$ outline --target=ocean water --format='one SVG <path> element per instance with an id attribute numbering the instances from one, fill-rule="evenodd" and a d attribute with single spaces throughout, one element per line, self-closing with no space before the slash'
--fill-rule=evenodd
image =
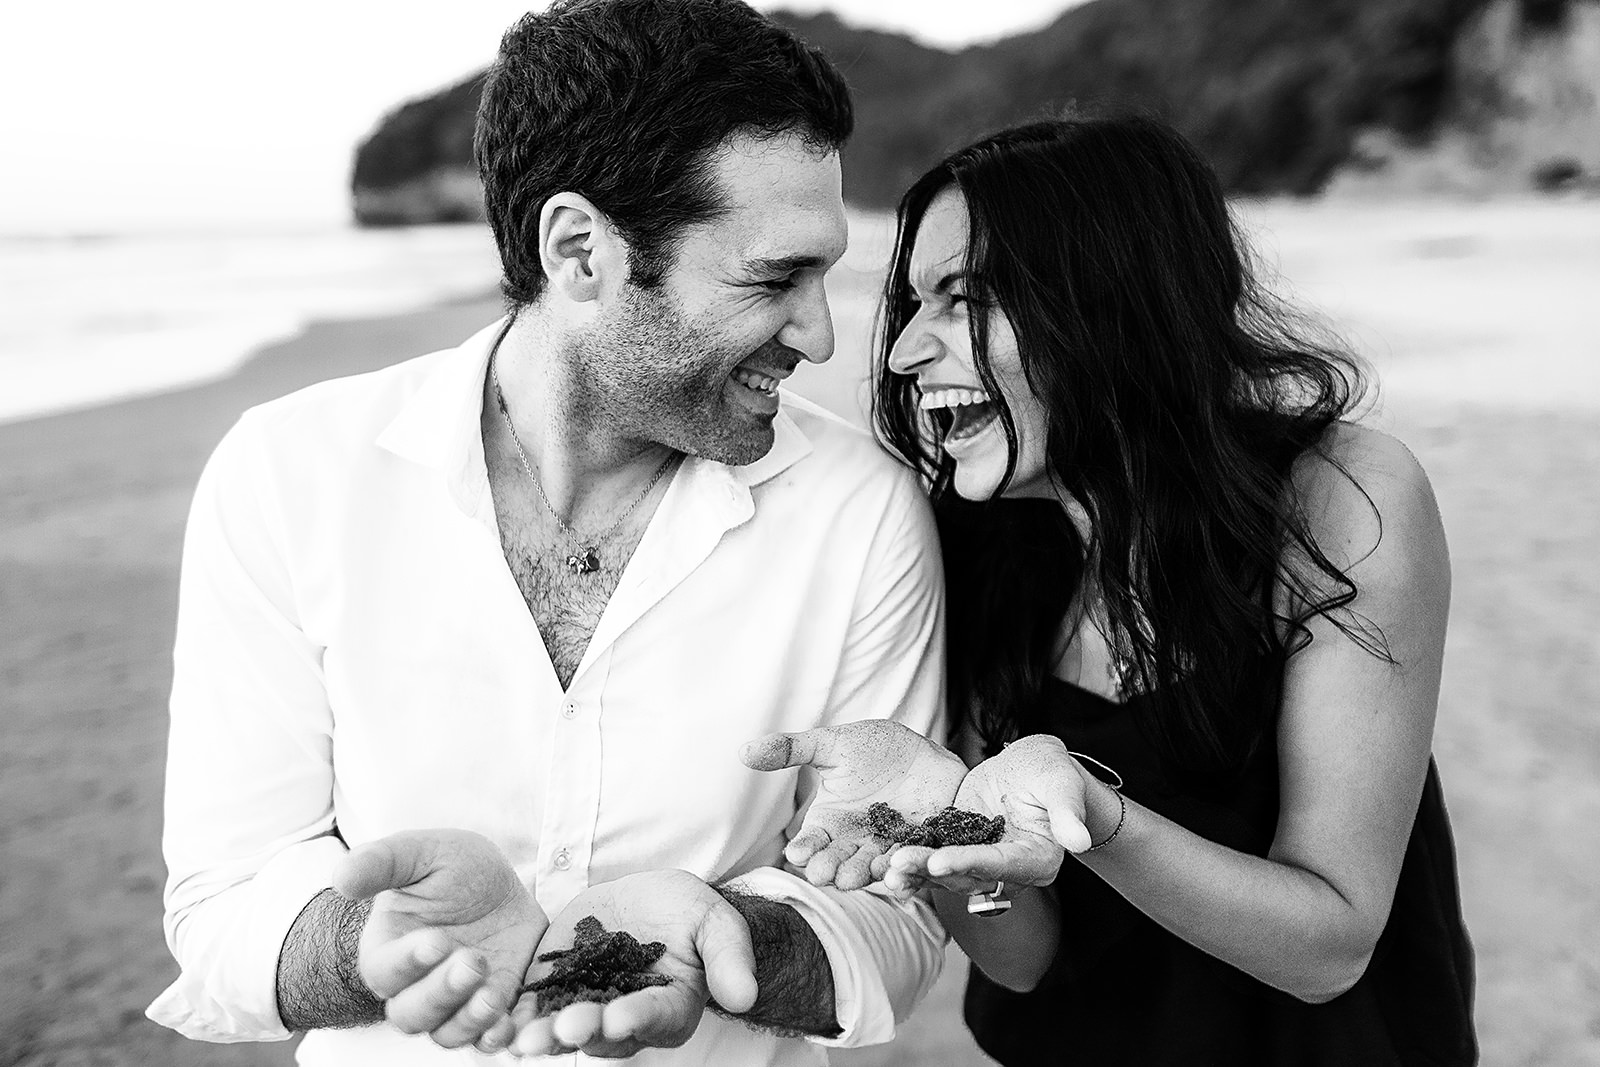
<path id="1" fill-rule="evenodd" d="M 226 376 L 263 344 L 294 335 L 311 319 L 389 313 L 490 291 L 499 279 L 498 260 L 487 228 L 463 225 L 376 231 L 336 228 L 292 231 L 78 237 L 8 237 L 0 233 L 0 423 Z M 1238 202 L 1236 209 L 1277 290 L 1300 306 L 1324 315 L 1375 367 L 1390 398 L 1600 410 L 1600 338 L 1593 309 L 1600 286 L 1600 200 L 1545 199 L 1484 202 L 1391 203 L 1351 200 Z M 893 217 L 852 210 L 850 248 L 829 279 L 839 350 L 830 371 L 837 377 L 852 365 L 865 374 L 881 275 L 893 247 Z M 849 411 L 858 381 L 817 384 L 836 406 Z"/>
<path id="2" fill-rule="evenodd" d="M 0 423 L 169 389 L 226 376 L 264 344 L 292 336 L 313 319 L 390 313 L 493 290 L 500 267 L 487 227 L 462 225 L 371 231 L 342 227 L 290 231 L 79 236 L 0 236 Z"/>

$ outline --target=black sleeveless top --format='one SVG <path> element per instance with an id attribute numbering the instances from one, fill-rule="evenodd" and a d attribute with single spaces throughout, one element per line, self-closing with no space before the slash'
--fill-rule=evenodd
<path id="1" fill-rule="evenodd" d="M 1473 956 L 1460 911 L 1453 843 L 1436 768 L 1431 761 L 1388 922 L 1364 976 L 1346 993 L 1323 1005 L 1309 1004 L 1277 991 L 1167 932 L 1085 867 L 1068 857 L 1056 882 L 1063 922 L 1061 947 L 1038 988 L 1022 995 L 993 984 L 973 966 L 965 999 L 965 1017 L 980 1046 L 1007 1067 L 1120 1064 L 1148 1067 L 1205 1065 L 1464 1065 L 1478 1061 L 1472 1021 Z M 1127 796 L 1207 839 L 1262 857 L 1271 845 L 1278 813 L 1278 773 L 1275 746 L 1265 743 L 1228 794 L 1200 796 L 1168 783 L 1153 747 L 1138 728 L 1138 696 L 1123 706 L 1058 680 L 1043 711 L 1042 728 L 1120 772 Z"/>

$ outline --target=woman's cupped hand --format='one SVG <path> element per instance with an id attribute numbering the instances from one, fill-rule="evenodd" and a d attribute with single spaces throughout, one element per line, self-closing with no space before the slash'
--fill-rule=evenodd
<path id="1" fill-rule="evenodd" d="M 1004 836 L 994 844 L 946 846 L 939 848 L 911 845 L 900 846 L 888 856 L 882 882 L 897 897 L 905 900 L 929 885 L 965 895 L 993 890 L 998 881 L 1012 887 L 1047 885 L 1055 880 L 1066 851 L 1081 852 L 1090 847 L 1090 836 L 1084 822 L 1087 775 L 1058 738 L 1048 735 L 1027 735 L 968 771 L 956 793 L 955 807 L 991 816 L 1005 816 Z"/>

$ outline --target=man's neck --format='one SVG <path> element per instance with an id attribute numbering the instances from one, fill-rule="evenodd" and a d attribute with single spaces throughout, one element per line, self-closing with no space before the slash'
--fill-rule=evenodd
<path id="1" fill-rule="evenodd" d="M 525 310 L 498 342 L 485 383 L 483 432 L 485 455 L 503 451 L 513 456 L 525 475 L 535 480 L 550 510 L 567 526 L 591 526 L 613 514 L 638 492 L 674 453 L 664 445 L 615 433 L 614 420 L 602 417 L 588 387 L 570 374 L 569 361 L 560 358 L 560 342 L 536 316 Z"/>

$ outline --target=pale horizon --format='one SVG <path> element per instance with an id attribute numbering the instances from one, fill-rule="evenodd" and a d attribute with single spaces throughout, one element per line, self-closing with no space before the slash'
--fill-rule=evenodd
<path id="1" fill-rule="evenodd" d="M 501 32 L 524 11 L 544 4 L 483 0 L 450 8 L 417 0 L 282 1 L 263 16 L 260 11 L 198 0 L 156 0 L 136 6 L 109 0 L 70 0 L 11 13 L 0 41 L 0 126 L 7 179 L 0 211 L 0 236 L 337 227 L 349 223 L 348 185 L 354 148 L 394 106 L 465 78 L 490 63 Z M 1044 25 L 1079 0 L 991 0 L 976 16 L 970 6 L 905 0 L 793 0 L 757 6 L 809 12 L 831 10 L 852 24 L 897 30 L 936 47 L 961 47 Z"/>

